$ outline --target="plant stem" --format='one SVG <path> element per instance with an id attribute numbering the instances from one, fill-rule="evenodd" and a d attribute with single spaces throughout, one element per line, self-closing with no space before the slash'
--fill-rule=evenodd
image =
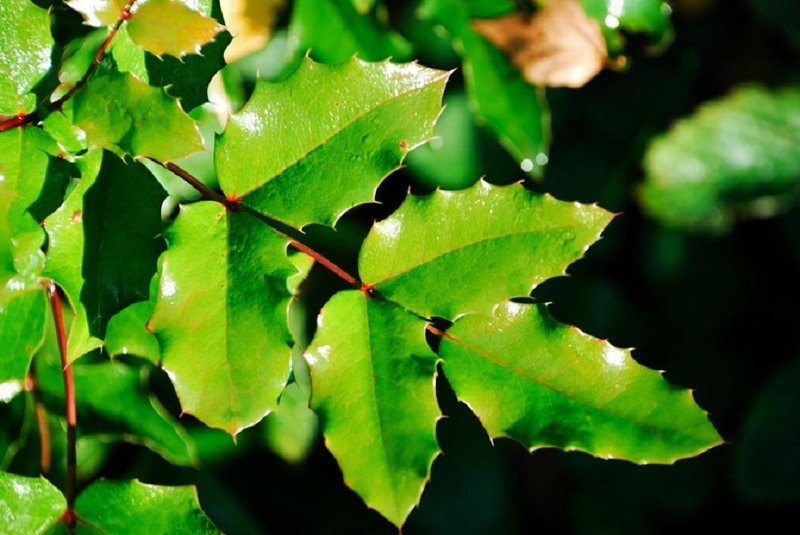
<path id="1" fill-rule="evenodd" d="M 67 356 L 67 336 L 64 324 L 62 305 L 57 285 L 52 281 L 50 281 L 48 290 L 51 307 L 55 321 L 59 350 L 61 359 L 65 393 L 65 409 L 67 424 L 67 467 L 65 495 L 67 503 L 67 509 L 63 517 L 70 530 L 74 530 L 75 522 L 74 505 L 76 494 L 77 469 L 76 448 L 76 436 L 77 416 L 73 372 Z"/>
<path id="2" fill-rule="evenodd" d="M 40 441 L 40 465 L 41 473 L 45 474 L 50 471 L 51 463 L 51 455 L 50 432 L 47 420 L 47 413 L 41 398 L 36 376 L 35 362 L 32 365 L 26 378 L 25 388 L 31 394 L 34 404 Z"/>

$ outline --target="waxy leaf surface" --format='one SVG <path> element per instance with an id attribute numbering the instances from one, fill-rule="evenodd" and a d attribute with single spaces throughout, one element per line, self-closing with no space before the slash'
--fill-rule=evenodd
<path id="1" fill-rule="evenodd" d="M 436 422 L 439 416 L 434 387 L 436 358 L 425 342 L 425 322 L 406 311 L 389 303 L 365 297 L 361 292 L 349 291 L 335 296 L 322 310 L 316 336 L 305 357 L 311 369 L 312 391 L 311 407 L 318 413 L 327 446 L 339 463 L 346 483 L 362 497 L 367 505 L 375 509 L 396 525 L 401 526 L 419 498 L 438 450 L 435 435 Z"/>
<path id="2" fill-rule="evenodd" d="M 67 295 L 75 314 L 69 338 L 69 361 L 74 360 L 100 344 L 109 318 L 129 305 L 148 298 L 150 281 L 156 270 L 158 256 L 163 249 L 161 214 L 161 204 L 167 194 L 143 165 L 135 162 L 126 163 L 109 152 L 97 151 L 81 160 L 83 178 L 62 206 L 44 222 L 50 242 L 44 274 L 57 282 Z"/>
<path id="3" fill-rule="evenodd" d="M 227 196 L 240 199 L 248 206 L 297 228 L 313 223 L 332 224 L 347 209 L 373 200 L 376 187 L 385 176 L 398 167 L 407 151 L 430 138 L 440 107 L 441 97 L 448 74 L 414 64 L 366 63 L 356 59 L 336 65 L 322 65 L 306 59 L 290 77 L 281 83 L 257 82 L 255 92 L 244 108 L 229 120 L 227 128 L 218 141 L 215 154 L 220 186 Z"/>
<path id="4" fill-rule="evenodd" d="M 202 46 L 212 41 L 217 34 L 224 29 L 216 20 L 203 14 L 180 2 L 173 0 L 148 0 L 137 7 L 134 14 L 127 24 L 127 31 L 134 42 L 149 52 L 157 56 L 166 54 L 178 57 L 182 57 L 188 54 L 199 54 Z"/>
<path id="5" fill-rule="evenodd" d="M 437 191 L 427 196 L 409 196 L 394 214 L 374 226 L 364 243 L 359 260 L 359 269 L 364 282 L 372 285 L 385 297 L 419 314 L 453 319 L 459 315 L 477 311 L 488 313 L 497 302 L 513 297 L 527 296 L 534 287 L 546 279 L 564 274 L 567 266 L 581 257 L 588 246 L 595 242 L 612 215 L 597 206 L 563 202 L 549 196 L 528 191 L 519 184 L 500 187 L 481 181 L 468 189 L 457 191 Z"/>
<path id="6" fill-rule="evenodd" d="M 444 371 L 458 398 L 466 403 L 479 418 L 491 437 L 511 437 L 528 448 L 557 447 L 567 450 L 581 450 L 602 458 L 620 458 L 639 463 L 671 463 L 680 458 L 696 455 L 722 442 L 704 412 L 696 406 L 690 391 L 673 386 L 657 371 L 638 365 L 627 350 L 622 350 L 555 321 L 543 306 L 508 302 L 497 306 L 491 315 L 469 315 L 458 320 L 442 339 L 440 349 Z"/>
<path id="7" fill-rule="evenodd" d="M 800 90 L 794 88 L 774 91 L 758 87 L 744 87 L 736 90 L 729 95 L 700 107 L 693 115 L 677 122 L 668 132 L 657 138 L 650 144 L 644 158 L 646 180 L 641 193 L 645 208 L 654 216 L 666 223 L 686 228 L 718 232 L 728 229 L 738 217 L 768 216 L 795 203 L 800 169 Z"/>
<path id="8" fill-rule="evenodd" d="M 43 477 L 35 478 L 22 476 L 5 472 L 0 472 L 0 525 L 5 533 L 33 534 L 44 534 L 57 523 L 61 515 L 66 509 L 66 500 L 59 490 Z"/>
<path id="9" fill-rule="evenodd" d="M 166 234 L 169 249 L 162 255 L 158 293 L 149 329 L 156 334 L 162 349 L 162 365 L 171 378 L 184 411 L 192 414 L 210 426 L 223 429 L 232 434 L 256 423 L 277 406 L 279 396 L 289 376 L 290 366 L 290 345 L 286 318 L 289 296 L 285 282 L 294 270 L 286 255 L 286 240 L 266 227 L 262 221 L 248 214 L 229 212 L 217 203 L 204 202 L 183 207 Z"/>
<path id="10" fill-rule="evenodd" d="M 213 534 L 219 532 L 202 511 L 194 487 L 170 487 L 145 484 L 138 481 L 120 481 L 100 480 L 93 483 L 79 495 L 75 505 L 75 509 L 82 522 L 78 524 L 78 533 L 97 533 L 98 528 L 103 533 L 126 535 L 146 532 L 156 534 L 178 533 L 195 534 Z"/>
<path id="11" fill-rule="evenodd" d="M 0 67 L 0 116 L 6 115 L 11 116 L 32 111 L 36 104 L 35 96 L 29 93 L 50 67 L 51 50 L 54 44 L 50 31 L 49 15 L 47 11 L 37 6 L 28 0 L 3 0 L 0 4 Z"/>
<path id="12" fill-rule="evenodd" d="M 121 73 L 101 67 L 89 80 L 84 88 L 74 96 L 74 123 L 86 132 L 91 146 L 100 147 L 137 158 L 150 157 L 163 162 L 175 160 L 204 149 L 202 137 L 193 120 L 181 110 L 179 104 L 162 89 L 152 87 L 127 73 Z"/>

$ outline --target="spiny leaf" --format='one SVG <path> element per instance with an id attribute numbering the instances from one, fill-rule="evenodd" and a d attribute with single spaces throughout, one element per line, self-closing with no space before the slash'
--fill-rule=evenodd
<path id="1" fill-rule="evenodd" d="M 66 500 L 59 490 L 42 477 L 35 478 L 0 472 L 0 523 L 6 533 L 42 534 L 47 533 L 58 521 L 60 517 L 66 509 Z"/>
<path id="2" fill-rule="evenodd" d="M 129 21 L 127 30 L 133 41 L 146 50 L 157 56 L 167 54 L 178 57 L 182 57 L 188 54 L 199 54 L 202 46 L 212 41 L 217 34 L 225 28 L 215 20 L 201 13 L 176 0 L 148 0 L 135 8 L 135 13 Z"/>
<path id="3" fill-rule="evenodd" d="M 498 137 L 500 142 L 519 163 L 524 171 L 534 176 L 541 176 L 547 162 L 550 122 L 549 113 L 542 93 L 523 80 L 522 76 L 506 57 L 478 33 L 471 25 L 471 17 L 488 15 L 483 11 L 472 11 L 473 7 L 464 0 L 426 0 L 420 8 L 421 15 L 443 25 L 454 38 L 454 43 L 464 59 L 464 72 L 469 95 L 474 105 L 476 114 Z"/>
<path id="4" fill-rule="evenodd" d="M 113 26 L 121 17 L 123 9 L 127 4 L 129 0 L 69 0 L 65 3 L 70 7 L 84 16 L 86 24 L 97 27 L 104 26 Z"/>
<path id="5" fill-rule="evenodd" d="M 690 392 L 671 385 L 656 371 L 639 366 L 628 352 L 554 321 L 544 306 L 508 302 L 497 306 L 491 315 L 472 315 L 461 318 L 442 338 L 440 348 L 444 371 L 457 396 L 473 410 L 492 437 L 510 436 L 530 449 L 549 447 L 584 451 L 603 458 L 620 458 L 639 463 L 671 463 L 680 458 L 696 455 L 723 442 L 703 411 L 696 406 Z"/>
<path id="6" fill-rule="evenodd" d="M 148 533 L 160 534 L 173 533 L 212 534 L 219 532 L 199 507 L 196 491 L 192 486 L 170 487 L 145 484 L 138 481 L 120 481 L 100 480 L 93 483 L 78 496 L 75 506 L 79 519 L 79 531 L 93 532 L 100 529 L 102 533 L 127 534 L 140 533 L 144 530 Z"/>
<path id="7" fill-rule="evenodd" d="M 741 87 L 727 96 L 704 105 L 694 114 L 677 122 L 672 129 L 654 140 L 648 148 L 644 158 L 646 181 L 641 193 L 644 205 L 651 214 L 668 224 L 693 229 L 719 232 L 728 229 L 738 217 L 768 216 L 795 203 L 800 175 L 800 90 L 794 88 L 772 91 L 757 87 Z"/>
<path id="8" fill-rule="evenodd" d="M 289 296 L 285 281 L 294 270 L 286 255 L 286 240 L 270 230 L 259 220 L 248 214 L 228 212 L 224 207 L 208 202 L 181 207 L 181 212 L 167 232 L 168 250 L 162 255 L 158 294 L 149 328 L 157 336 L 162 349 L 162 364 L 172 380 L 184 411 L 194 415 L 208 425 L 234 434 L 256 423 L 277 406 L 278 398 L 289 376 L 290 350 L 286 318 Z"/>
<path id="9" fill-rule="evenodd" d="M 156 269 L 156 260 L 163 248 L 163 241 L 158 238 L 162 229 L 160 209 L 166 194 L 158 183 L 142 164 L 132 162 L 128 164 L 108 152 L 96 151 L 78 162 L 83 171 L 83 178 L 62 207 L 44 222 L 50 239 L 45 274 L 57 282 L 68 296 L 75 315 L 69 338 L 69 360 L 73 361 L 90 350 L 99 347 L 109 318 L 125 307 L 148 297 L 150 280 Z"/>
<path id="10" fill-rule="evenodd" d="M 337 459 L 346 481 L 365 501 L 397 526 L 401 526 L 419 499 L 423 487 L 428 478 L 431 464 L 438 451 L 435 435 L 436 422 L 439 416 L 434 387 L 436 358 L 425 342 L 425 322 L 394 305 L 366 297 L 356 290 L 336 295 L 322 310 L 316 336 L 306 355 L 311 371 L 312 385 L 312 407 L 319 415 L 327 446 Z"/>
<path id="11" fill-rule="evenodd" d="M 128 74 L 101 67 L 89 80 L 84 88 L 74 96 L 74 123 L 85 131 L 92 146 L 100 147 L 137 158 L 150 157 L 163 162 L 174 160 L 204 149 L 203 141 L 197 126 L 181 109 L 177 101 L 172 98 L 161 88 L 154 88 Z"/>
<path id="12" fill-rule="evenodd" d="M 38 7 L 28 0 L 3 0 L 0 4 L 0 66 L 0 116 L 21 114 L 31 112 L 36 106 L 36 97 L 29 93 L 51 66 L 50 56 L 54 42 L 50 32 L 49 16 L 47 11 Z"/>
<path id="13" fill-rule="evenodd" d="M 333 224 L 346 209 L 373 200 L 375 188 L 386 175 L 397 168 L 408 151 L 429 138 L 440 107 L 441 96 L 448 74 L 414 64 L 366 63 L 356 59 L 336 65 L 322 65 L 306 59 L 288 79 L 280 83 L 258 82 L 253 95 L 245 107 L 231 118 L 216 146 L 215 155 L 221 189 L 230 197 L 241 199 L 246 205 L 298 228 L 310 223 Z M 313 94 L 315 98 L 303 99 L 303 94 Z"/>
<path id="14" fill-rule="evenodd" d="M 427 317 L 438 316 L 453 320 L 458 315 L 476 311 L 487 312 L 497 303 L 508 298 L 528 295 L 535 286 L 549 278 L 563 274 L 568 265 L 582 256 L 586 248 L 597 240 L 601 231 L 611 219 L 611 214 L 595 206 L 561 202 L 549 196 L 531 192 L 518 185 L 499 187 L 481 181 L 467 190 L 455 191 L 438 191 L 425 197 L 409 196 L 394 214 L 374 226 L 364 243 L 359 260 L 359 269 L 364 281 L 374 286 L 383 296 Z"/>

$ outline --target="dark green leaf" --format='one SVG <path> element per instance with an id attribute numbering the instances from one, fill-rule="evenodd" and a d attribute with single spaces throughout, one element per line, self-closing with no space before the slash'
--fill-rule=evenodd
<path id="1" fill-rule="evenodd" d="M 436 357 L 425 343 L 425 321 L 394 305 L 365 297 L 361 292 L 349 291 L 337 295 L 321 310 L 316 337 L 305 355 L 311 369 L 312 389 L 312 407 L 318 414 L 327 446 L 336 458 L 348 485 L 362 497 L 367 505 L 377 510 L 397 526 L 401 526 L 419 499 L 433 460 L 439 451 L 435 435 L 436 422 L 439 416 L 434 387 Z"/>

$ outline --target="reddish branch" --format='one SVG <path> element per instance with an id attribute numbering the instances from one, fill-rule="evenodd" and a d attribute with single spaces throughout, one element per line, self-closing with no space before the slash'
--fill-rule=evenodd
<path id="1" fill-rule="evenodd" d="M 45 474 L 50 471 L 51 463 L 51 457 L 50 434 L 46 410 L 42 402 L 38 385 L 35 373 L 35 367 L 32 365 L 25 382 L 25 388 L 31 395 L 35 405 L 35 410 L 40 442 L 40 464 L 41 472 Z"/>
<path id="2" fill-rule="evenodd" d="M 75 527 L 75 519 L 74 506 L 76 494 L 77 469 L 76 454 L 76 428 L 77 424 L 76 403 L 73 374 L 72 369 L 68 361 L 67 348 L 67 336 L 64 324 L 62 305 L 57 285 L 50 281 L 48 291 L 51 307 L 54 317 L 61 360 L 65 392 L 65 409 L 67 424 L 67 467 L 65 496 L 67 501 L 67 509 L 63 516 L 64 521 L 71 530 Z"/>
<path id="3" fill-rule="evenodd" d="M 57 111 L 61 110 L 66 103 L 73 97 L 75 93 L 83 87 L 94 72 L 100 63 L 112 41 L 116 36 L 122 23 L 131 18 L 131 9 L 138 0 L 129 0 L 120 13 L 119 18 L 100 47 L 87 70 L 80 80 L 61 97 L 49 106 L 52 110 Z M 38 121 L 39 116 L 36 110 L 34 112 L 27 114 L 22 113 L 10 118 L 4 120 L 0 120 L 0 132 L 28 124 Z"/>

